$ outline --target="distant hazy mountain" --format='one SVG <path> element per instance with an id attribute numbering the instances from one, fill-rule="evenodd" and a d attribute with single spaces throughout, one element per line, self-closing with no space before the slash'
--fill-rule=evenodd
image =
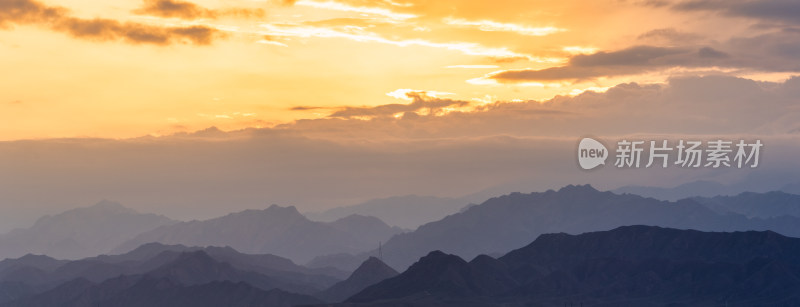
<path id="1" fill-rule="evenodd" d="M 752 192 L 761 193 L 771 191 L 779 191 L 796 194 L 800 194 L 800 183 L 795 182 L 786 184 L 797 179 L 793 177 L 780 179 L 770 178 L 749 178 L 742 182 L 726 185 L 716 182 L 703 180 L 690 182 L 673 187 L 660 187 L 640 186 L 634 185 L 621 187 L 611 191 L 619 194 L 626 193 L 632 194 L 664 200 L 674 201 L 685 198 L 698 197 L 731 196 L 746 192 Z"/>
<path id="2" fill-rule="evenodd" d="M 372 246 L 369 248 L 374 248 L 379 242 L 389 240 L 387 239 L 394 235 L 405 231 L 398 227 L 387 227 L 387 224 L 377 217 L 352 214 L 329 223 L 327 224 L 333 228 L 344 232 L 365 242 L 371 242 Z"/>
<path id="3" fill-rule="evenodd" d="M 205 284 L 188 286 L 166 278 L 120 276 L 98 284 L 79 279 L 64 284 L 47 292 L 10 303 L 7 306 L 34 307 L 42 306 L 79 307 L 108 306 L 123 307 L 170 307 L 174 306 L 213 307 L 223 306 L 230 307 L 247 307 L 252 306 L 275 307 L 286 307 L 304 304 L 321 303 L 316 299 L 309 296 L 291 293 L 279 289 L 265 290 L 260 289 L 243 282 L 215 281 Z"/>
<path id="4" fill-rule="evenodd" d="M 397 271 L 387 265 L 377 258 L 371 256 L 355 270 L 349 278 L 334 285 L 316 296 L 330 302 L 340 302 L 370 286 L 384 280 L 395 276 L 399 274 Z"/>
<path id="5" fill-rule="evenodd" d="M 354 214 L 376 217 L 390 225 L 412 230 L 423 224 L 441 219 L 448 215 L 455 213 L 470 203 L 462 199 L 409 195 L 370 200 L 360 204 L 330 209 L 322 212 L 309 212 L 305 214 L 309 219 L 328 222 Z"/>
<path id="6" fill-rule="evenodd" d="M 227 263 L 218 261 L 211 257 L 204 251 L 182 252 L 173 260 L 146 273 L 147 276 L 159 279 L 167 279 L 180 284 L 189 286 L 206 284 L 215 281 L 244 282 L 257 288 L 268 290 L 278 288 L 288 291 L 298 293 L 310 293 L 315 291 L 306 285 L 290 283 L 271 276 L 266 275 L 251 271 L 240 270 Z"/>
<path id="7" fill-rule="evenodd" d="M 123 255 L 107 255 L 71 261 L 57 260 L 44 256 L 27 255 L 18 259 L 7 259 L 0 262 L 0 294 L 5 284 L 13 291 L 16 284 L 21 284 L 33 291 L 50 288 L 70 280 L 81 279 L 96 283 L 121 275 L 139 275 L 147 273 L 158 278 L 171 276 L 186 285 L 199 284 L 216 280 L 245 281 L 254 286 L 266 289 L 278 288 L 300 293 L 317 293 L 346 278 L 347 273 L 329 268 L 311 269 L 294 264 L 291 260 L 268 254 L 260 255 L 242 254 L 229 247 L 188 247 L 180 245 L 163 245 L 151 242 Z"/>
<path id="8" fill-rule="evenodd" d="M 319 285 L 326 287 L 326 283 L 331 283 L 347 277 L 349 273 L 331 268 L 309 268 L 296 264 L 289 259 L 269 254 L 249 254 L 241 253 L 230 247 L 189 247 L 182 245 L 166 245 L 158 243 L 147 243 L 125 254 L 117 255 L 103 255 L 88 259 L 95 259 L 112 263 L 152 260 L 157 256 L 162 255 L 167 251 L 180 252 L 203 251 L 216 260 L 231 264 L 238 269 L 257 272 L 271 276 L 279 276 L 289 278 L 295 278 L 309 282 L 319 279 Z"/>
<path id="9" fill-rule="evenodd" d="M 289 258 L 295 261 L 305 262 L 318 255 L 346 252 L 352 253 L 373 249 L 378 245 L 378 241 L 385 241 L 392 235 L 400 232 L 398 228 L 393 228 L 374 218 L 358 217 L 348 217 L 341 220 L 329 223 L 310 221 L 298 212 L 295 207 L 281 207 L 274 205 L 264 210 L 248 210 L 204 221 L 181 222 L 173 225 L 165 226 L 143 233 L 117 247 L 115 252 L 126 252 L 146 243 L 157 242 L 168 244 L 180 244 L 196 246 L 229 246 L 246 253 L 267 253 Z"/>
<path id="10" fill-rule="evenodd" d="M 372 255 L 377 255 L 377 251 L 373 253 L 363 253 L 355 255 L 348 253 L 342 253 L 330 254 L 317 256 L 304 265 L 311 268 L 321 268 L 330 267 L 345 271 L 355 271 L 360 265 L 362 263 Z"/>
<path id="11" fill-rule="evenodd" d="M 800 217 L 800 195 L 790 194 L 778 191 L 765 193 L 757 193 L 747 192 L 739 194 L 735 196 L 718 196 L 711 198 L 697 197 L 693 199 L 717 212 L 724 213 L 730 212 L 744 215 L 748 217 L 766 218 L 777 217 L 788 215 L 789 216 Z"/>
<path id="12" fill-rule="evenodd" d="M 422 258 L 402 274 L 370 286 L 338 306 L 562 306 L 723 306 L 765 306 L 772 305 L 791 306 L 800 304 L 800 239 L 785 237 L 770 231 L 758 232 L 713 233 L 646 226 L 627 226 L 608 231 L 589 233 L 575 236 L 562 233 L 542 235 L 532 243 L 496 259 L 483 255 L 467 262 L 457 256 L 435 251 Z"/>
<path id="13" fill-rule="evenodd" d="M 693 197 L 712 197 L 720 195 L 727 195 L 736 194 L 737 192 L 725 185 L 716 182 L 708 181 L 694 181 L 670 188 L 662 187 L 639 186 L 635 185 L 621 187 L 611 191 L 618 194 L 626 193 L 655 198 L 661 200 L 675 201 L 681 199 Z"/>
<path id="14" fill-rule="evenodd" d="M 691 199 L 669 202 L 627 194 L 620 195 L 609 192 L 600 192 L 588 186 L 568 186 L 556 191 L 527 194 L 515 193 L 491 199 L 478 206 L 474 206 L 465 211 L 422 226 L 413 232 L 396 235 L 383 245 L 384 262 L 397 269 L 406 268 L 415 260 L 433 250 L 440 250 L 470 259 L 480 254 L 502 253 L 524 244 L 544 233 L 560 232 L 575 233 L 612 229 L 620 226 L 640 224 L 686 229 L 694 229 L 710 231 L 771 230 L 787 235 L 800 236 L 800 217 L 784 217 L 764 219 L 747 217 L 732 213 L 720 214 Z M 355 259 L 366 259 L 369 254 L 358 255 Z M 327 265 L 336 265 L 329 261 Z"/>
<path id="15" fill-rule="evenodd" d="M 341 280 L 332 277 L 314 274 L 315 270 L 299 267 L 287 259 L 269 255 L 253 255 L 241 254 L 230 248 L 208 247 L 204 248 L 148 244 L 126 254 L 88 258 L 54 265 L 55 260 L 29 256 L 0 263 L 0 267 L 5 267 L 13 273 L 2 276 L 9 279 L 0 280 L 0 306 L 284 306 L 321 302 L 313 297 L 293 293 L 319 293 Z M 211 297 L 201 291 L 207 291 L 220 297 Z M 196 297 L 204 297 L 208 300 L 198 301 Z"/>
<path id="16" fill-rule="evenodd" d="M 118 203 L 107 201 L 103 201 L 93 206 L 74 209 L 52 216 L 45 216 L 41 218 L 30 228 L 14 230 L 6 234 L 0 235 L 0 259 L 7 258 L 16 258 L 30 253 L 37 254 L 45 254 L 55 258 L 64 259 L 74 259 L 92 256 L 109 252 L 120 243 L 130 239 L 143 232 L 162 226 L 174 224 L 176 222 L 161 215 L 149 214 L 142 214 L 124 207 Z"/>

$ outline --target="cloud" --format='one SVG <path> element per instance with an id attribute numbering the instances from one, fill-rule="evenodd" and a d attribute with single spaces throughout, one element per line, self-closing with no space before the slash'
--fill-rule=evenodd
<path id="1" fill-rule="evenodd" d="M 718 12 L 724 15 L 734 17 L 741 17 L 757 19 L 773 22 L 774 21 L 782 21 L 791 24 L 796 24 L 800 23 L 800 2 L 793 0 L 705 0 L 693 0 L 680 2 L 671 5 L 671 9 L 683 11 L 705 11 Z"/>
<path id="2" fill-rule="evenodd" d="M 663 43 L 670 45 L 681 44 L 694 43 L 703 38 L 703 36 L 695 33 L 686 32 L 680 31 L 674 28 L 659 28 L 644 33 L 638 36 L 636 40 Z"/>
<path id="3" fill-rule="evenodd" d="M 512 32 L 522 35 L 533 36 L 544 36 L 559 32 L 565 31 L 566 30 L 550 26 L 546 27 L 531 27 L 522 25 L 485 20 L 475 21 L 471 21 L 463 19 L 449 18 L 445 18 L 444 22 L 450 25 L 475 27 L 482 31 L 493 32 L 497 31 Z"/>
<path id="4" fill-rule="evenodd" d="M 188 20 L 205 18 L 214 19 L 223 16 L 229 16 L 247 18 L 257 18 L 262 17 L 266 14 L 263 9 L 236 8 L 215 10 L 205 8 L 190 2 L 179 1 L 175 0 L 144 0 L 144 6 L 133 11 L 135 14 L 147 15 L 170 18 L 190 19 Z"/>
<path id="5" fill-rule="evenodd" d="M 259 34 L 271 37 L 299 37 L 306 38 L 310 37 L 331 38 L 341 38 L 359 42 L 370 42 L 397 46 L 401 47 L 412 46 L 420 46 L 450 50 L 460 52 L 467 55 L 482 56 L 497 60 L 515 60 L 526 59 L 531 61 L 552 63 L 561 61 L 561 59 L 555 58 L 544 58 L 515 52 L 505 47 L 487 47 L 480 44 L 469 42 L 446 42 L 448 43 L 437 42 L 421 39 L 402 39 L 388 38 L 380 35 L 374 32 L 367 31 L 360 27 L 349 27 L 347 26 L 334 28 L 291 24 L 282 24 L 274 23 L 272 24 L 262 24 L 259 26 L 265 30 L 257 34 Z"/>
<path id="6" fill-rule="evenodd" d="M 474 69 L 484 69 L 497 68 L 500 66 L 494 65 L 451 65 L 449 66 L 444 67 L 447 68 L 455 68 Z"/>
<path id="7" fill-rule="evenodd" d="M 386 8 L 374 7 L 370 7 L 350 5 L 346 3 L 331 1 L 298 0 L 291 2 L 295 5 L 312 7 L 314 8 L 356 13 L 380 16 L 384 17 L 390 20 L 405 20 L 418 17 L 414 14 L 398 13 Z"/>
<path id="8" fill-rule="evenodd" d="M 330 107 L 310 106 L 294 106 L 296 107 L 292 107 L 288 110 L 295 111 L 300 111 L 319 110 L 325 110 L 330 109 Z"/>
<path id="9" fill-rule="evenodd" d="M 369 118 L 382 117 L 388 117 L 400 113 L 411 115 L 410 113 L 423 112 L 427 114 L 437 114 L 447 108 L 462 107 L 466 106 L 470 103 L 466 101 L 438 98 L 430 96 L 425 92 L 417 92 L 409 91 L 404 94 L 413 101 L 409 104 L 389 104 L 371 107 L 346 107 L 329 115 L 330 118 L 336 118 L 371 117 Z"/>
<path id="10" fill-rule="evenodd" d="M 591 54 L 581 54 L 572 56 L 566 65 L 541 69 L 522 69 L 493 72 L 477 80 L 494 80 L 507 83 L 526 82 L 580 81 L 603 77 L 641 74 L 653 71 L 674 68 L 704 68 L 714 70 L 719 68 L 755 72 L 800 72 L 800 64 L 797 60 L 800 55 L 800 32 L 788 30 L 779 30 L 748 37 L 735 37 L 723 42 L 716 42 L 709 45 L 690 45 L 671 47 L 640 45 L 614 51 L 603 51 Z"/>
<path id="11" fill-rule="evenodd" d="M 659 67 L 669 66 L 679 62 L 681 58 L 693 56 L 691 50 L 678 48 L 646 46 L 636 46 L 621 50 L 610 52 L 604 51 L 586 55 L 582 54 L 573 56 L 566 66 L 554 67 L 537 70 L 526 69 L 518 70 L 506 70 L 489 74 L 487 78 L 507 82 L 582 80 L 605 76 L 625 75 L 641 73 Z"/>
<path id="12" fill-rule="evenodd" d="M 38 2 L 30 0 L 0 0 L 0 26 L 7 28 L 15 24 L 20 25 L 33 24 L 45 26 L 54 31 L 65 33 L 76 38 L 100 41 L 111 41 L 120 40 L 130 43 L 164 45 L 179 43 L 191 43 L 199 45 L 206 45 L 212 43 L 215 38 L 225 37 L 224 34 L 213 28 L 199 25 L 180 27 L 166 27 L 130 22 L 121 22 L 116 20 L 99 18 L 91 19 L 84 19 L 71 16 L 67 9 L 59 7 L 50 7 Z"/>
<path id="13" fill-rule="evenodd" d="M 390 115 L 405 111 L 425 108 L 420 105 L 388 105 L 371 108 L 360 108 L 326 119 L 306 120 L 282 127 L 322 138 L 335 138 L 337 134 L 324 131 L 341 131 L 341 127 L 347 126 L 349 133 L 377 139 L 388 136 L 453 138 L 499 135 L 563 137 L 588 134 L 605 135 L 622 135 L 636 133 L 669 134 L 742 134 L 753 133 L 786 134 L 799 129 L 800 125 L 791 120 L 800 117 L 800 76 L 784 82 L 758 82 L 748 79 L 725 76 L 707 76 L 703 77 L 675 77 L 662 84 L 648 84 L 628 83 L 615 86 L 602 93 L 589 91 L 575 96 L 559 96 L 552 99 L 517 102 L 502 101 L 472 106 L 444 114 L 431 115 L 421 112 L 415 116 L 394 117 Z M 365 121 L 341 120 L 349 118 L 343 115 L 373 116 L 373 120 Z M 432 99 L 428 97 L 423 100 L 441 104 L 434 106 L 441 107 L 451 100 Z"/>

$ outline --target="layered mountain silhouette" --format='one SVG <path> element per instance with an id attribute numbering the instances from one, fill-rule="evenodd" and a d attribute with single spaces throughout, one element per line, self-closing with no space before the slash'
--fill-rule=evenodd
<path id="1" fill-rule="evenodd" d="M 312 220 L 331 221 L 355 214 L 376 217 L 388 224 L 406 229 L 415 229 L 421 225 L 438 220 L 446 216 L 457 212 L 468 204 L 468 201 L 457 198 L 446 198 L 427 196 L 408 195 L 370 200 L 360 204 L 330 209 L 322 212 L 311 212 L 304 214 Z"/>
<path id="2" fill-rule="evenodd" d="M 118 203 L 109 201 L 102 201 L 93 206 L 69 210 L 53 216 L 45 216 L 36 221 L 34 225 L 29 228 L 13 230 L 6 234 L 0 235 L 0 259 L 7 258 L 17 258 L 29 253 L 38 254 L 44 254 L 61 259 L 75 259 L 92 256 L 109 252 L 121 242 L 128 240 L 143 232 L 162 226 L 173 224 L 177 222 L 160 215 L 139 213 Z"/>
<path id="3" fill-rule="evenodd" d="M 244 282 L 218 281 L 195 285 L 185 285 L 168 278 L 155 278 L 148 276 L 120 276 L 98 284 L 82 279 L 75 280 L 38 295 L 18 300 L 7 304 L 8 306 L 33 307 L 61 306 L 68 307 L 112 306 L 121 307 L 185 306 L 208 307 L 225 306 L 242 307 L 253 306 L 276 307 L 285 307 L 322 302 L 310 296 L 291 293 L 279 289 L 265 290 L 254 287 Z"/>
<path id="4" fill-rule="evenodd" d="M 785 235 L 800 236 L 800 218 L 789 216 L 770 218 L 749 218 L 743 215 L 730 212 L 720 213 L 710 209 L 697 200 L 686 199 L 675 202 L 662 201 L 629 194 L 620 195 L 609 192 L 600 192 L 588 185 L 580 186 L 569 185 L 559 190 L 528 194 L 516 193 L 490 199 L 479 205 L 470 207 L 463 212 L 451 215 L 441 220 L 423 225 L 415 231 L 396 235 L 383 245 L 384 261 L 394 268 L 403 269 L 432 250 L 439 250 L 469 259 L 481 254 L 501 254 L 523 245 L 541 234 L 563 232 L 576 234 L 585 232 L 612 229 L 620 226 L 640 224 L 685 229 L 693 229 L 709 231 L 772 230 Z M 336 258 L 320 257 L 313 262 L 345 268 L 376 253 L 372 251 L 351 257 L 340 255 Z"/>
<path id="5" fill-rule="evenodd" d="M 16 256 L 0 261 L 0 306 L 283 306 L 324 303 L 377 306 L 493 306 L 562 306 L 566 304 L 594 306 L 735 305 L 800 305 L 800 240 L 783 236 L 800 236 L 800 196 L 781 192 L 742 193 L 735 196 L 695 197 L 672 202 L 632 195 L 598 191 L 590 186 L 569 186 L 559 190 L 528 194 L 514 193 L 458 209 L 440 220 L 422 225 L 412 232 L 389 226 L 374 215 L 350 214 L 328 222 L 310 221 L 293 207 L 272 206 L 263 210 L 248 210 L 205 221 L 176 222 L 158 215 L 140 214 L 109 201 L 40 219 L 33 227 L 0 236 L 0 254 L 7 245 Z M 18 253 L 39 248 L 61 255 L 93 255 L 79 259 Z M 383 242 L 383 259 L 372 258 L 379 242 Z M 747 231 L 726 233 L 700 231 Z M 408 269 L 398 275 L 394 268 Z M 113 249 L 118 254 L 103 254 Z"/>
<path id="6" fill-rule="evenodd" d="M 359 292 L 368 287 L 381 281 L 395 276 L 399 274 L 397 271 L 387 265 L 377 258 L 371 257 L 364 262 L 345 280 L 334 285 L 316 296 L 331 302 L 340 302 L 349 297 Z"/>
<path id="7" fill-rule="evenodd" d="M 27 255 L 18 259 L 7 259 L 0 262 L 0 294 L 5 288 L 9 293 L 6 300 L 18 298 L 22 294 L 39 292 L 73 280 L 84 280 L 91 283 L 98 283 L 122 275 L 131 276 L 146 275 L 159 279 L 166 278 L 184 285 L 196 285 L 216 281 L 245 282 L 252 286 L 266 290 L 277 288 L 293 292 L 310 294 L 319 292 L 340 281 L 347 273 L 331 269 L 311 269 L 294 264 L 291 260 L 272 255 L 253 255 L 240 253 L 229 247 L 187 247 L 179 245 L 163 245 L 156 243 L 150 243 L 125 254 L 119 255 L 106 255 L 72 261 L 57 260 L 44 256 Z"/>
<path id="8" fill-rule="evenodd" d="M 786 237 L 770 231 L 721 233 L 670 229 L 651 226 L 625 226 L 613 230 L 574 235 L 561 233 L 541 235 L 532 243 L 496 259 L 483 255 L 468 262 L 457 256 L 435 251 L 423 257 L 400 275 L 387 279 L 365 289 L 338 306 L 501 306 L 629 306 L 744 306 L 769 305 L 790 306 L 800 304 L 800 239 Z"/>
<path id="9" fill-rule="evenodd" d="M 157 228 L 139 235 L 116 248 L 115 252 L 126 252 L 143 244 L 154 242 L 200 246 L 229 246 L 245 253 L 267 253 L 289 258 L 295 261 L 305 262 L 318 255 L 347 252 L 358 252 L 374 248 L 377 244 L 402 231 L 398 228 L 392 228 L 375 217 L 351 216 L 329 223 L 311 221 L 299 213 L 295 207 L 281 207 L 274 205 L 264 210 L 247 210 L 208 220 L 184 222 Z"/>
<path id="10" fill-rule="evenodd" d="M 8 259 L 0 262 L 0 277 L 0 305 L 6 306 L 289 306 L 323 302 L 309 295 L 319 293 L 340 281 L 335 277 L 316 274 L 317 270 L 301 267 L 286 259 L 270 255 L 251 255 L 239 253 L 231 248 L 208 247 L 204 248 L 151 243 L 123 255 L 102 256 L 66 262 L 42 256 L 27 256 L 17 259 Z"/>
<path id="11" fill-rule="evenodd" d="M 710 198 L 698 197 L 693 198 L 693 199 L 715 211 L 721 213 L 734 213 L 755 218 L 771 218 L 785 216 L 789 216 L 800 217 L 800 195 L 791 194 L 778 191 L 763 193 L 755 193 L 749 192 L 741 193 L 735 196 L 718 196 Z"/>
<path id="12" fill-rule="evenodd" d="M 732 196 L 748 191 L 758 193 L 765 193 L 771 191 L 779 191 L 792 194 L 800 194 L 800 182 L 797 181 L 796 175 L 790 173 L 766 175 L 768 174 L 752 175 L 740 182 L 731 184 L 723 184 L 714 181 L 700 180 L 686 183 L 673 187 L 662 187 L 642 186 L 634 185 L 617 188 L 613 192 L 621 194 L 625 193 L 634 194 L 646 197 L 652 197 L 657 199 L 674 201 L 686 198 L 697 197 Z"/>

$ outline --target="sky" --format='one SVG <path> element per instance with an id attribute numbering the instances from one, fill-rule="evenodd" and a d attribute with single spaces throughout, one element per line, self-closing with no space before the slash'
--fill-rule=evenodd
<path id="1" fill-rule="evenodd" d="M 253 127 L 271 127 L 301 119 L 326 118 L 346 108 L 409 103 L 408 93 L 424 91 L 431 96 L 465 101 L 469 104 L 445 106 L 436 112 L 470 111 L 489 103 L 551 99 L 558 95 L 574 95 L 586 90 L 601 91 L 624 82 L 662 83 L 672 76 L 688 74 L 725 74 L 765 81 L 783 81 L 797 72 L 798 4 L 793 1 L 706 1 L 698 2 L 634 1 L 368 1 L 364 0 L 240 1 L 125 0 L 112 2 L 91 0 L 1 0 L 0 39 L 3 90 L 0 99 L 1 140 L 71 137 L 125 138 L 195 131 L 214 126 L 227 131 Z"/>
<path id="2" fill-rule="evenodd" d="M 589 183 L 608 188 L 633 184 L 672 185 L 702 179 L 732 182 L 769 175 L 777 185 L 798 170 L 800 119 L 800 2 L 787 0 L 632 1 L 314 0 L 281 1 L 77 0 L 0 0 L 0 177 L 0 217 L 6 229 L 28 224 L 39 215 L 111 198 L 143 211 L 163 213 L 179 219 L 203 218 L 273 203 L 315 210 L 381 197 L 410 194 L 460 197 L 483 191 L 539 190 L 569 183 Z M 755 170 L 603 170 L 588 172 L 577 169 L 573 147 L 587 134 L 611 142 L 625 138 L 764 139 L 764 166 Z"/>

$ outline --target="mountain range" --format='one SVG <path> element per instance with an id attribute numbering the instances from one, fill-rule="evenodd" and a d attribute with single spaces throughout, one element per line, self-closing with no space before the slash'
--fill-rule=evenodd
<path id="1" fill-rule="evenodd" d="M 311 221 L 297 211 L 295 207 L 282 207 L 273 205 L 263 210 L 247 210 L 208 220 L 181 222 L 147 231 L 123 243 L 112 251 L 119 253 L 129 251 L 144 244 L 152 242 L 198 246 L 229 246 L 243 252 L 256 254 L 267 253 L 284 257 L 300 262 L 306 262 L 318 255 L 337 253 L 352 253 L 373 249 L 382 241 L 388 240 L 391 236 L 402 232 L 401 228 L 391 227 L 374 217 L 351 215 L 329 223 Z"/>
<path id="2" fill-rule="evenodd" d="M 311 269 L 294 264 L 291 260 L 268 254 L 260 255 L 243 254 L 229 247 L 188 247 L 180 245 L 164 245 L 156 243 L 148 243 L 126 254 L 116 255 L 105 255 L 77 260 L 58 260 L 45 256 L 27 255 L 21 258 L 0 260 L 0 295 L 0 303 L 12 301 L 61 286 L 77 280 L 83 283 L 101 284 L 110 279 L 121 276 L 148 276 L 152 279 L 168 279 L 181 285 L 189 286 L 200 285 L 215 281 L 244 282 L 251 286 L 264 290 L 278 289 L 304 294 L 313 294 L 321 292 L 347 277 L 348 273 L 329 268 L 319 269 Z"/>
<path id="3" fill-rule="evenodd" d="M 122 306 L 163 306 L 189 304 L 193 306 L 282 306 L 327 302 L 339 302 L 373 284 L 399 274 L 377 258 L 370 258 L 344 280 L 338 278 L 347 274 L 333 269 L 312 269 L 294 264 L 291 260 L 268 254 L 260 255 L 243 254 L 229 247 L 192 247 L 149 243 L 123 255 L 105 255 L 77 260 L 58 260 L 45 256 L 29 255 L 19 258 L 0 261 L 0 306 L 95 306 L 99 305 Z M 201 291 L 208 291 L 220 297 L 203 301 L 192 296 L 205 297 Z"/>
<path id="4" fill-rule="evenodd" d="M 800 182 L 796 181 L 796 176 L 793 174 L 786 174 L 775 177 L 771 176 L 761 176 L 753 175 L 740 182 L 729 184 L 723 184 L 715 181 L 701 180 L 684 183 L 673 187 L 661 187 L 632 185 L 620 187 L 611 191 L 620 194 L 627 193 L 664 200 L 674 201 L 686 198 L 699 197 L 732 196 L 736 195 L 745 191 L 760 193 L 775 191 L 793 194 L 800 194 Z"/>
<path id="5" fill-rule="evenodd" d="M 370 257 L 365 261 L 345 280 L 335 284 L 316 296 L 330 302 L 340 302 L 370 286 L 384 280 L 395 276 L 399 274 L 398 272 L 384 263 L 379 259 L 375 257 Z"/>
<path id="6" fill-rule="evenodd" d="M 92 206 L 69 210 L 53 216 L 45 216 L 37 220 L 30 228 L 16 229 L 8 233 L 0 235 L 0 259 L 7 258 L 17 258 L 29 253 L 38 254 L 44 254 L 61 259 L 76 259 L 93 256 L 109 252 L 120 243 L 130 239 L 143 232 L 162 226 L 170 225 L 178 222 L 160 215 L 139 213 L 134 210 L 124 207 L 118 203 L 109 201 L 102 201 Z"/>
<path id="7" fill-rule="evenodd" d="M 746 192 L 733 196 L 697 197 L 691 198 L 694 200 L 719 213 L 729 213 L 740 214 L 752 218 L 773 218 L 787 216 L 800 217 L 800 195 L 786 193 L 779 191 L 771 191 L 773 192 L 761 193 Z"/>
<path id="8" fill-rule="evenodd" d="M 783 215 L 779 217 L 749 217 L 737 213 L 732 209 L 722 213 L 706 206 L 704 201 L 685 199 L 674 202 L 662 201 L 630 194 L 617 194 L 610 192 L 601 192 L 587 185 L 580 186 L 570 185 L 559 190 L 528 194 L 514 193 L 490 199 L 483 203 L 435 222 L 428 223 L 411 232 L 395 235 L 383 245 L 384 261 L 393 268 L 403 269 L 432 250 L 440 250 L 468 259 L 484 254 L 502 254 L 527 243 L 531 239 L 545 233 L 565 232 L 575 234 L 586 232 L 612 229 L 621 226 L 636 224 L 709 231 L 770 230 L 789 236 L 800 236 L 800 217 Z M 346 270 L 376 253 L 371 251 L 349 257 L 345 255 L 321 256 L 309 263 L 309 266 L 320 265 L 335 266 Z M 734 199 L 740 200 L 749 199 L 751 208 L 758 206 L 759 198 L 746 194 L 740 197 L 721 200 L 736 208 Z"/>
<path id="9" fill-rule="evenodd" d="M 521 306 L 525 305 L 560 306 L 571 303 L 598 306 L 658 306 L 680 304 L 691 306 L 766 303 L 797 305 L 800 288 L 800 241 L 785 236 L 800 236 L 800 196 L 783 192 L 743 193 L 733 196 L 694 197 L 671 202 L 629 194 L 601 192 L 586 184 L 538 193 L 513 193 L 468 206 L 408 233 L 373 216 L 351 214 L 328 222 L 312 221 L 292 207 L 271 206 L 262 210 L 247 210 L 204 221 L 177 222 L 158 215 L 138 213 L 110 201 L 41 219 L 31 228 L 14 232 L 45 243 L 49 235 L 95 248 L 94 256 L 75 259 L 28 254 L 0 261 L 0 306 L 160 306 L 177 305 L 210 306 L 289 306 L 299 304 L 324 304 L 384 306 Z M 129 226 L 132 220 L 149 221 L 151 228 Z M 49 247 L 64 253 L 74 249 Z M 109 234 L 88 234 L 94 229 Z M 110 229 L 118 221 L 122 229 Z M 385 242 L 377 253 L 378 242 Z"/>
<path id="10" fill-rule="evenodd" d="M 671 229 L 652 226 L 624 226 L 613 230 L 573 235 L 559 233 L 542 235 L 526 246 L 512 251 L 497 259 L 482 254 L 468 262 L 459 257 L 438 251 L 430 252 L 398 276 L 387 279 L 369 287 L 336 306 L 633 306 L 791 306 L 800 304 L 800 239 L 786 237 L 770 231 L 755 231 L 723 233 Z"/>
<path id="11" fill-rule="evenodd" d="M 309 219 L 328 222 L 336 220 L 354 214 L 376 217 L 390 225 L 412 230 L 426 223 L 435 221 L 457 212 L 469 204 L 466 200 L 459 198 L 448 198 L 425 196 L 408 195 L 370 200 L 356 205 L 334 208 L 320 212 L 308 212 L 304 213 Z"/>
<path id="12" fill-rule="evenodd" d="M 38 295 L 21 299 L 7 304 L 10 307 L 47 307 L 52 306 L 75 307 L 109 306 L 126 307 L 182 306 L 211 307 L 221 306 L 240 307 L 258 306 L 269 307 L 287 307 L 305 304 L 321 303 L 321 301 L 306 295 L 296 294 L 277 289 L 265 290 L 254 287 L 244 282 L 217 281 L 196 285 L 185 285 L 168 278 L 156 278 L 148 276 L 121 276 L 99 283 L 95 283 L 81 279 L 73 280 L 58 287 Z"/>

